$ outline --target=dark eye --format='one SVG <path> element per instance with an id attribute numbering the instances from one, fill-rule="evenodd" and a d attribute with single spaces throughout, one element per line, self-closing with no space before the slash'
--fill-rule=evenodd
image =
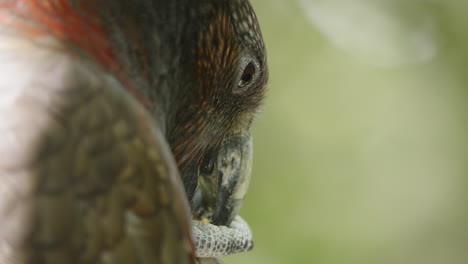
<path id="1" fill-rule="evenodd" d="M 255 75 L 256 71 L 255 65 L 251 62 L 247 64 L 243 71 L 239 81 L 238 86 L 239 88 L 243 88 L 251 83 Z"/>
<path id="2" fill-rule="evenodd" d="M 239 59 L 239 64 L 237 70 L 236 77 L 233 81 L 233 85 L 232 90 L 234 94 L 243 94 L 247 91 L 250 91 L 258 82 L 258 80 L 261 75 L 261 70 L 260 65 L 257 58 L 248 54 Z"/>

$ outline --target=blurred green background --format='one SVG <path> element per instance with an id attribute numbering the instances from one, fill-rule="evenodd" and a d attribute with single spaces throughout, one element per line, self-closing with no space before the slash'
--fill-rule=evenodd
<path id="1" fill-rule="evenodd" d="M 240 214 L 250 222 L 255 238 L 255 249 L 251 252 L 224 259 L 227 264 L 321 263 L 325 264 L 374 263 L 449 264 L 468 263 L 468 1 L 404 0 L 380 1 L 294 0 L 252 0 L 261 24 L 269 52 L 270 82 L 268 97 L 256 123 L 254 132 L 255 150 L 253 177 L 250 191 Z"/>

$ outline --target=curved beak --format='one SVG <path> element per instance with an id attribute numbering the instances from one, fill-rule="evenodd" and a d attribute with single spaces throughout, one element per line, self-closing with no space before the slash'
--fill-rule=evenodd
<path id="1" fill-rule="evenodd" d="M 248 188 L 250 180 L 252 160 L 252 141 L 250 133 L 247 135 L 232 135 L 222 142 L 220 146 L 216 149 L 209 150 L 199 170 L 198 186 L 192 200 L 192 206 L 194 219 L 207 220 L 215 225 L 223 225 L 228 226 L 237 214 L 240 209 Z"/>

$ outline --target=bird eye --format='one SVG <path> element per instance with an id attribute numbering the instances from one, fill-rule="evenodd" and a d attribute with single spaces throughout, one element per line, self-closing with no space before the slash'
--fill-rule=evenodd
<path id="1" fill-rule="evenodd" d="M 236 80 L 233 88 L 233 92 L 237 94 L 241 94 L 250 89 L 254 85 L 255 85 L 260 74 L 260 65 L 257 59 L 252 56 L 248 55 L 240 59 L 240 63 L 238 67 L 238 71 Z"/>
<path id="2" fill-rule="evenodd" d="M 244 69 L 239 81 L 238 86 L 239 88 L 243 88 L 251 83 L 253 79 L 256 72 L 256 70 L 255 65 L 251 62 L 249 63 L 248 63 Z"/>

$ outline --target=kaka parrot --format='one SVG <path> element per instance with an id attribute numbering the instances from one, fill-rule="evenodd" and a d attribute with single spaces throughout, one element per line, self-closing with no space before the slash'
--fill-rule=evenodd
<path id="1" fill-rule="evenodd" d="M 217 263 L 222 256 L 250 250 L 253 244 L 249 225 L 237 215 L 249 183 L 252 153 L 251 124 L 264 96 L 268 75 L 265 48 L 255 13 L 247 0 L 0 0 L 0 263 L 5 264 L 119 264 L 158 264 Z"/>

